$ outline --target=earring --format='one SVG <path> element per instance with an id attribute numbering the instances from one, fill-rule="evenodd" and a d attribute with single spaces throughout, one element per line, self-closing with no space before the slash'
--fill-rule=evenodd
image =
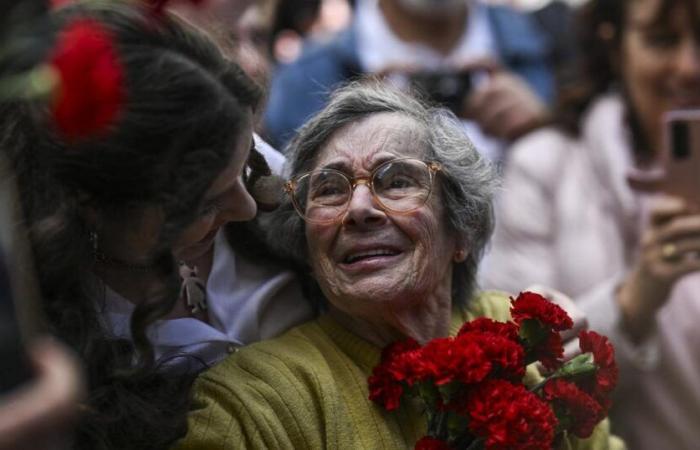
<path id="1" fill-rule="evenodd" d="M 453 259 L 454 262 L 458 263 L 463 262 L 466 258 L 466 251 L 461 249 L 456 251 L 455 251 Z"/>
<path id="2" fill-rule="evenodd" d="M 99 253 L 98 240 L 98 235 L 96 231 L 93 230 L 88 232 L 88 240 L 91 246 L 95 260 L 99 259 L 97 257 Z"/>

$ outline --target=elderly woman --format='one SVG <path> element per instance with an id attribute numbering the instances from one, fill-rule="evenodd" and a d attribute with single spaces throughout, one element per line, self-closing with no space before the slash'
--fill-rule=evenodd
<path id="1" fill-rule="evenodd" d="M 421 342 L 454 333 L 464 321 L 482 315 L 506 321 L 509 304 L 501 294 L 475 294 L 475 276 L 479 259 L 493 227 L 491 199 L 496 183 L 493 169 L 476 151 L 455 120 L 443 110 L 431 109 L 409 96 L 378 84 L 354 84 L 337 92 L 328 106 L 301 129 L 291 146 L 292 177 L 286 186 L 290 199 L 274 217 L 273 235 L 287 255 L 310 266 L 312 290 L 325 307 L 323 315 L 275 339 L 248 346 L 199 378 L 188 433 L 180 448 L 409 448 L 425 433 L 425 420 L 413 405 L 406 404 L 390 415 L 368 400 L 367 378 L 379 358 L 382 347 L 400 338 L 411 337 Z M 607 431 L 601 426 L 588 444 L 607 449 Z"/>

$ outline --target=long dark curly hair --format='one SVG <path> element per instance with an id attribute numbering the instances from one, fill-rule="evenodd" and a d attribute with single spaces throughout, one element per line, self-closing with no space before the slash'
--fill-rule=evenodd
<path id="1" fill-rule="evenodd" d="M 185 432 L 185 414 L 192 375 L 182 376 L 161 371 L 146 334 L 147 327 L 170 311 L 178 297 L 179 281 L 171 249 L 176 236 L 194 219 L 207 188 L 228 164 L 248 110 L 257 108 L 262 91 L 233 63 L 223 58 L 219 50 L 205 37 L 168 16 L 158 20 L 144 7 L 120 2 L 95 2 L 63 9 L 51 18 L 56 29 L 77 18 L 97 19 L 112 35 L 125 71 L 126 102 L 116 124 L 104 135 L 69 143 L 53 132 L 45 103 L 27 100 L 0 103 L 0 149 L 10 157 L 17 176 L 23 210 L 40 280 L 44 308 L 52 332 L 73 347 L 81 357 L 88 376 L 89 398 L 73 444 L 76 449 L 164 449 Z M 83 210 L 87 205 L 104 220 L 123 221 L 129 211 L 147 205 L 159 207 L 165 218 L 156 249 L 154 268 L 163 285 L 136 307 L 131 319 L 132 340 L 118 339 L 109 335 L 101 313 L 102 300 L 95 295 L 94 255 Z"/>
<path id="2" fill-rule="evenodd" d="M 555 109 L 555 123 L 565 131 L 575 136 L 580 133 L 581 118 L 595 98 L 604 93 L 616 90 L 621 93 L 627 106 L 627 121 L 632 133 L 634 150 L 641 156 L 649 156 L 651 151 L 640 123 L 627 98 L 618 65 L 622 42 L 626 30 L 629 8 L 636 2 L 631 0 L 591 0 L 580 7 L 574 20 L 578 57 L 566 72 L 568 76 L 560 87 Z M 660 0 L 654 15 L 657 24 L 667 23 L 674 9 L 680 6 L 697 17 L 700 12 L 700 7 L 695 0 Z"/>

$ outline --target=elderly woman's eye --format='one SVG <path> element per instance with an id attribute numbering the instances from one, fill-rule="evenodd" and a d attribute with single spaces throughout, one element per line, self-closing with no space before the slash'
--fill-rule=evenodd
<path id="1" fill-rule="evenodd" d="M 407 188 L 416 186 L 416 180 L 409 177 L 403 176 L 394 176 L 389 182 L 388 187 L 394 189 Z"/>
<path id="2" fill-rule="evenodd" d="M 313 185 L 309 191 L 309 199 L 314 202 L 318 203 L 334 205 L 345 200 L 348 189 L 347 188 L 347 183 L 343 183 L 341 180 L 327 179 Z"/>

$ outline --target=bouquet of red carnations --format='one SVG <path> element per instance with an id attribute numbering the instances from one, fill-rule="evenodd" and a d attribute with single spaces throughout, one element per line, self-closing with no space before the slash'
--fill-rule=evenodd
<path id="1" fill-rule="evenodd" d="M 614 359 L 614 351 L 607 338 L 591 331 L 579 333 L 580 355 L 563 363 L 563 344 L 559 332 L 573 328 L 573 322 L 564 310 L 534 292 L 523 292 L 515 299 L 511 299 L 511 322 L 504 323 L 481 317 L 464 324 L 456 337 L 434 339 L 422 346 L 412 339 L 395 343 L 384 349 L 380 363 L 369 378 L 369 398 L 390 411 L 399 407 L 405 397 L 419 397 L 424 402 L 428 423 L 428 434 L 417 442 L 415 449 L 443 449 L 534 450 L 551 449 L 568 434 L 583 438 L 589 437 L 598 423 L 606 417 L 610 404 L 609 396 L 617 381 L 617 369 Z M 539 361 L 548 375 L 534 386 L 526 387 L 522 381 L 528 365 Z"/>

